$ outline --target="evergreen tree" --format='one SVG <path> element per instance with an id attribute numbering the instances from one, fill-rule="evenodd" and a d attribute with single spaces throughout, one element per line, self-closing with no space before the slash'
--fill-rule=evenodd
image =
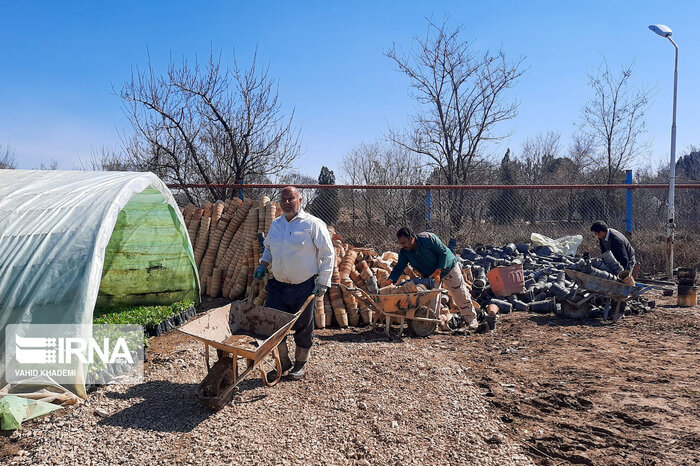
<path id="1" fill-rule="evenodd" d="M 489 212 L 493 217 L 495 222 L 499 224 L 509 224 L 522 217 L 524 205 L 522 195 L 519 191 L 513 190 L 500 190 L 492 196 L 489 202 Z M 500 166 L 499 175 L 501 183 L 505 185 L 515 185 L 517 181 L 517 163 L 510 158 L 510 149 L 507 149 Z"/>
<path id="2" fill-rule="evenodd" d="M 337 189 L 319 189 L 317 195 L 310 204 L 309 209 L 311 214 L 319 218 L 329 225 L 335 224 L 339 216 L 339 197 Z M 318 179 L 318 185 L 335 185 L 335 174 L 325 166 L 323 166 Z"/>

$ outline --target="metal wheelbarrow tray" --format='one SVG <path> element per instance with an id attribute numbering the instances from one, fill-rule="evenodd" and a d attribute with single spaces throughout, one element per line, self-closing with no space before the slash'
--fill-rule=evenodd
<path id="1" fill-rule="evenodd" d="M 204 342 L 204 356 L 208 370 L 208 374 L 198 387 L 197 394 L 204 404 L 215 410 L 223 408 L 232 399 L 235 387 L 254 370 L 258 369 L 263 382 L 267 386 L 273 386 L 281 379 L 282 371 L 277 346 L 287 335 L 312 298 L 312 294 L 296 314 L 292 314 L 266 307 L 253 305 L 246 301 L 238 301 L 210 310 L 195 320 L 179 328 L 179 331 Z M 210 363 L 210 346 L 217 349 L 218 360 L 212 367 Z M 274 367 L 277 371 L 277 378 L 271 382 L 267 380 L 266 373 Z M 239 371 L 239 359 L 245 360 L 246 366 L 242 372 Z"/>
<path id="2" fill-rule="evenodd" d="M 613 318 L 613 322 L 617 322 L 620 318 L 619 311 L 622 303 L 632 299 L 638 299 L 643 293 L 655 287 L 648 285 L 629 285 L 616 281 L 600 278 L 582 272 L 566 269 L 566 274 L 574 283 L 582 289 L 589 291 L 591 295 L 574 304 L 580 305 L 589 300 L 594 295 L 598 295 L 606 299 L 606 305 L 603 319 L 607 319 L 612 300 L 616 303 Z"/>

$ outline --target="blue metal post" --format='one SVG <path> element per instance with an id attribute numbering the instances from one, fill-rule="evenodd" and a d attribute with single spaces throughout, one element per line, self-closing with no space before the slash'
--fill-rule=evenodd
<path id="1" fill-rule="evenodd" d="M 240 188 L 238 194 L 240 199 L 243 200 L 244 200 L 244 193 L 242 188 Z M 241 179 L 240 183 L 241 187 L 244 184 L 242 180 Z"/>
<path id="2" fill-rule="evenodd" d="M 428 190 L 426 190 L 426 231 L 430 231 L 431 210 L 431 192 L 428 188 Z"/>
<path id="3" fill-rule="evenodd" d="M 633 226 L 633 189 L 626 189 L 626 233 L 631 235 Z M 625 184 L 633 184 L 633 179 L 632 170 L 626 170 L 626 177 Z"/>

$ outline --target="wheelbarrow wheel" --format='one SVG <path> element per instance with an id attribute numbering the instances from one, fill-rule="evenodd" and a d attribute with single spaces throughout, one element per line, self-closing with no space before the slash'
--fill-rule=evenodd
<path id="1" fill-rule="evenodd" d="M 222 408 L 231 401 L 233 394 L 233 389 L 229 392 L 228 396 L 224 396 L 233 383 L 235 378 L 232 358 L 228 357 L 223 357 L 218 360 L 211 369 L 202 383 L 202 401 L 212 409 L 217 410 Z"/>
<path id="2" fill-rule="evenodd" d="M 414 334 L 419 337 L 425 337 L 433 333 L 437 329 L 438 323 L 436 322 L 432 322 L 416 320 L 411 320 L 409 325 Z M 415 317 L 435 319 L 437 318 L 434 310 L 430 310 L 427 306 L 422 306 L 415 310 Z"/>

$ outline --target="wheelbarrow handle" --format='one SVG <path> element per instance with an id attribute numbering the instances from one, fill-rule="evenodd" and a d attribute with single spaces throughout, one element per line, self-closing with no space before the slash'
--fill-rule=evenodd
<path id="1" fill-rule="evenodd" d="M 248 301 L 248 305 L 253 305 L 254 295 L 254 291 L 256 287 L 257 284 L 261 282 L 261 279 L 257 278 L 253 278 L 248 296 L 246 299 L 247 303 Z"/>
<path id="2" fill-rule="evenodd" d="M 294 316 L 294 320 L 297 320 L 301 315 L 310 303 L 314 300 L 316 296 L 312 293 L 305 301 L 301 306 Z"/>
<path id="3" fill-rule="evenodd" d="M 360 299 L 366 304 L 375 312 L 380 312 L 376 305 L 374 298 L 368 293 L 360 288 L 354 287 L 352 288 L 342 284 L 337 283 L 333 284 L 345 289 L 347 291 L 352 294 L 359 293 L 360 296 L 356 296 Z"/>

